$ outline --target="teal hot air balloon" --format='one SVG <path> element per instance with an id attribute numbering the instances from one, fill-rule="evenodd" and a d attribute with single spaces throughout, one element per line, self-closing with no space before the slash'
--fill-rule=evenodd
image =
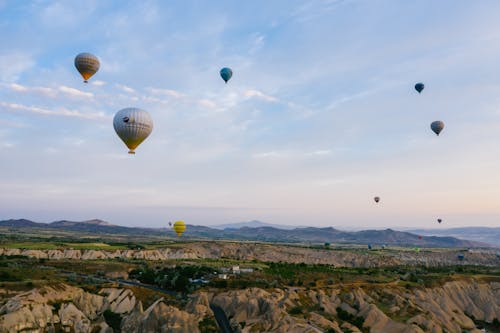
<path id="1" fill-rule="evenodd" d="M 225 67 L 220 70 L 220 75 L 225 82 L 227 85 L 227 83 L 231 78 L 233 74 L 232 70 L 230 68 L 226 67 Z"/>
<path id="2" fill-rule="evenodd" d="M 424 84 L 420 82 L 415 84 L 415 89 L 419 94 L 423 91 L 425 86 L 424 85 Z"/>
<path id="3" fill-rule="evenodd" d="M 433 132 L 437 135 L 439 136 L 439 135 L 444 128 L 444 122 L 440 121 L 435 121 L 431 123 L 430 127 Z"/>

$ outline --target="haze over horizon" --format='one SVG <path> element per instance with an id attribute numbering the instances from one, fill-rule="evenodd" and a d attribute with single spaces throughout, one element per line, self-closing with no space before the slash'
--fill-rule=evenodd
<path id="1" fill-rule="evenodd" d="M 180 218 L 189 224 L 210 225 L 255 220 L 276 224 L 327 226 L 338 228 L 434 228 L 438 217 L 443 219 L 442 228 L 466 226 L 500 226 L 500 39 L 499 2 L 459 3 L 450 0 L 409 2 L 333 1 L 224 2 L 210 3 L 188 1 L 100 2 L 37 1 L 32 3 L 0 0 L 0 195 L 0 219 L 23 218 L 44 222 L 65 219 L 79 221 L 96 217 L 119 225 L 160 227 Z M 119 110 L 132 105 L 149 111 L 155 124 L 152 134 L 131 157 L 113 130 L 112 117 Z M 79 52 L 92 52 L 100 58 L 101 68 L 86 86 L 76 71 L 72 61 Z M 441 119 L 447 124 L 439 138 L 430 131 L 429 123 Z M 218 70 L 227 65 L 235 74 L 226 86 L 219 76 Z M 420 96 L 412 87 L 421 80 L 427 86 Z M 375 194 L 382 198 L 378 205 L 372 201 Z"/>

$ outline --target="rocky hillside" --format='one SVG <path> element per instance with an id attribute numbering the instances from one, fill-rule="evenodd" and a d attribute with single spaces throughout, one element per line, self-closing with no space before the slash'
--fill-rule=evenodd
<path id="1" fill-rule="evenodd" d="M 194 333 L 206 331 L 205 324 L 214 324 L 214 315 L 209 305 L 216 305 L 222 308 L 229 319 L 234 332 L 324 332 L 421 333 L 427 332 L 438 333 L 480 333 L 473 320 L 491 323 L 500 317 L 500 282 L 482 282 L 473 279 L 448 282 L 439 287 L 410 289 L 394 285 L 370 286 L 341 286 L 317 289 L 297 288 L 264 290 L 256 288 L 231 291 L 207 290 L 190 295 L 188 301 L 181 309 L 160 298 L 146 309 L 129 289 L 105 288 L 94 294 L 72 286 L 62 284 L 33 290 L 3 300 L 0 310 L 0 332 L 28 331 L 33 333 L 65 331 L 79 333 L 95 332 L 106 333 L 116 332 L 141 333 L 167 332 L 172 333 L 190 332 Z"/>
<path id="2" fill-rule="evenodd" d="M 11 248 L 0 248 L 0 255 L 12 256 L 19 255 L 37 258 L 87 260 L 124 258 L 129 259 L 161 260 L 174 259 L 213 259 L 224 258 L 250 261 L 254 259 L 265 262 L 279 262 L 317 264 L 326 264 L 338 267 L 385 267 L 405 264 L 410 265 L 442 266 L 451 265 L 483 265 L 490 266 L 499 265 L 499 259 L 493 250 L 474 250 L 464 252 L 452 250 L 444 251 L 425 251 L 379 250 L 375 251 L 357 250 L 338 250 L 313 248 L 272 244 L 246 243 L 216 242 L 195 242 L 193 243 L 183 243 L 181 247 L 135 250 L 78 250 L 68 248 L 64 249 L 42 250 Z M 461 253 L 465 256 L 463 260 L 457 260 L 457 253 Z"/>

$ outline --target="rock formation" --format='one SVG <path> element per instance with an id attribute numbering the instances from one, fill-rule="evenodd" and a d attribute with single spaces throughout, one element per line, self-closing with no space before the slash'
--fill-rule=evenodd
<path id="1" fill-rule="evenodd" d="M 472 318 L 486 322 L 500 319 L 500 282 L 480 282 L 472 279 L 452 281 L 435 288 L 418 287 L 410 289 L 393 284 L 376 286 L 340 285 L 323 288 L 306 288 L 268 289 L 253 288 L 224 291 L 212 289 L 197 292 L 189 296 L 184 308 L 175 307 L 163 299 L 159 299 L 146 309 L 129 289 L 103 288 L 96 295 L 66 284 L 42 287 L 11 297 L 0 308 L 0 333 L 26 331 L 35 333 L 53 332 L 56 328 L 66 332 L 88 333 L 93 332 L 112 333 L 111 323 L 106 323 L 105 312 L 110 311 L 121 318 L 121 331 L 129 333 L 148 333 L 161 332 L 178 333 L 185 332 L 198 333 L 200 321 L 208 317 L 213 319 L 213 313 L 210 308 L 211 303 L 221 307 L 227 316 L 235 332 L 247 333 L 252 332 L 324 332 L 419 333 L 427 332 L 436 333 L 479 333 Z"/>

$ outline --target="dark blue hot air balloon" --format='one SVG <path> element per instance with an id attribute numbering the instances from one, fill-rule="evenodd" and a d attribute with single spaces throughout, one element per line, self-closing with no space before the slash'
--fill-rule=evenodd
<path id="1" fill-rule="evenodd" d="M 230 80 L 233 74 L 232 70 L 230 68 L 226 67 L 225 67 L 220 70 L 220 75 L 225 82 L 226 83 Z"/>
<path id="2" fill-rule="evenodd" d="M 432 131 L 437 135 L 439 136 L 440 132 L 443 130 L 444 126 L 444 122 L 440 121 L 433 121 L 430 126 Z"/>
<path id="3" fill-rule="evenodd" d="M 424 87 L 425 87 L 423 83 L 419 82 L 420 83 L 415 84 L 415 89 L 419 94 L 423 91 Z"/>
<path id="4" fill-rule="evenodd" d="M 461 261 L 464 260 L 464 254 L 461 254 L 461 253 L 457 255 L 457 259 Z"/>

